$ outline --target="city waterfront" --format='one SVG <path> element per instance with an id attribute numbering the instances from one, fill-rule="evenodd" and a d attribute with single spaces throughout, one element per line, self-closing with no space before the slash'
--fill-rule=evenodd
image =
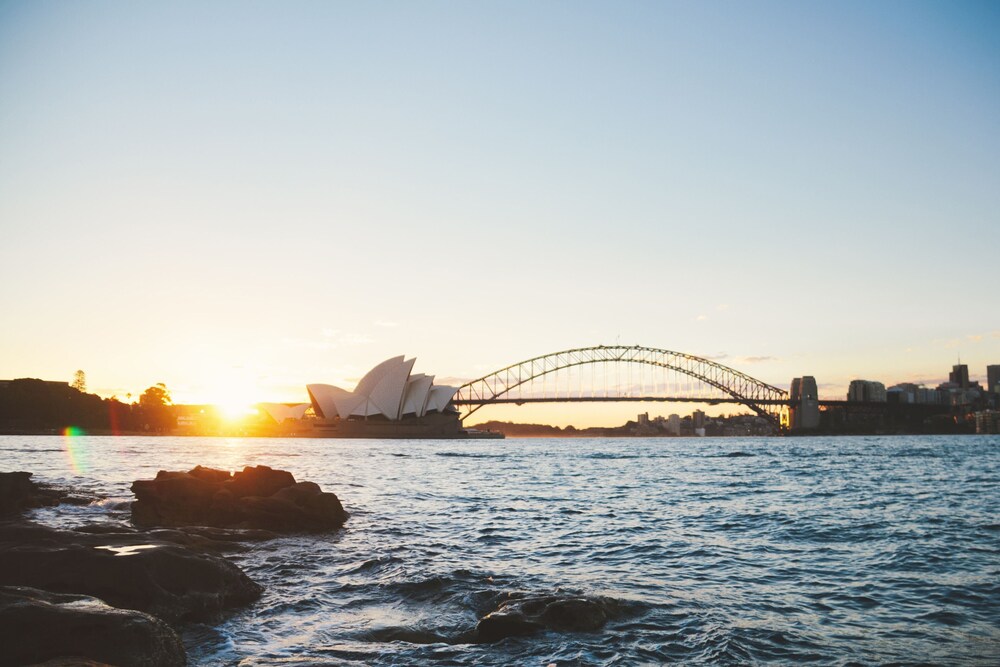
<path id="1" fill-rule="evenodd" d="M 103 498 L 92 505 L 34 510 L 28 518 L 64 528 L 95 522 L 127 522 L 131 481 L 198 464 L 232 470 L 255 464 L 285 469 L 337 493 L 351 517 L 341 531 L 321 536 L 290 536 L 252 544 L 232 559 L 266 589 L 262 599 L 216 624 L 187 624 L 180 628 L 192 665 L 332 664 L 566 664 L 609 665 L 671 662 L 725 664 L 761 662 L 995 664 L 1000 660 L 1000 441 L 994 436 L 641 439 L 458 441 L 2 436 L 0 446 L 6 469 L 30 469 L 38 480 L 73 486 Z M 549 594 L 557 591 L 610 599 L 617 611 L 603 629 L 592 633 L 547 633 L 488 644 L 468 643 L 468 632 L 497 601 L 510 593 Z"/>

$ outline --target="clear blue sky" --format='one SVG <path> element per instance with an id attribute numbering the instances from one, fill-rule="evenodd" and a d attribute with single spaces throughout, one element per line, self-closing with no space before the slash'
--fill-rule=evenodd
<path id="1" fill-rule="evenodd" d="M 0 377 L 70 378 L 84 368 L 94 390 L 122 395 L 163 380 L 180 400 L 210 400 L 237 387 L 257 399 L 303 400 L 306 381 L 348 385 L 382 358 L 402 353 L 418 357 L 417 371 L 470 378 L 527 357 L 576 346 L 622 341 L 708 355 L 781 387 L 805 373 L 836 394 L 853 378 L 942 381 L 959 353 L 975 378 L 1000 359 L 1000 300 L 996 289 L 1000 222 L 1000 3 L 907 1 L 811 3 L 357 2 L 2 2 L 0 13 Z"/>

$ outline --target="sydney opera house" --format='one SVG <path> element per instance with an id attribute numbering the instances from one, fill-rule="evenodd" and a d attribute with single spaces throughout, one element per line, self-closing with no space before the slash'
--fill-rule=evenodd
<path id="1" fill-rule="evenodd" d="M 449 404 L 459 388 L 433 384 L 433 376 L 412 372 L 415 359 L 405 360 L 404 356 L 396 356 L 376 365 L 358 383 L 353 392 L 328 384 L 310 384 L 306 387 L 314 411 L 317 417 L 316 428 L 324 437 L 416 438 L 455 438 L 468 437 L 461 427 L 458 412 Z"/>

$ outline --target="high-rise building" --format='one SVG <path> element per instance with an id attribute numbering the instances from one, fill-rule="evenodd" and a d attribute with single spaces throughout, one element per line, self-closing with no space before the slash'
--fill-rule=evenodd
<path id="1" fill-rule="evenodd" d="M 965 364 L 958 364 L 953 366 L 953 368 L 949 376 L 949 382 L 955 383 L 959 388 L 964 390 L 969 388 L 969 379 L 968 366 Z"/>
<path id="2" fill-rule="evenodd" d="M 886 402 L 887 398 L 886 388 L 883 383 L 875 381 L 861 380 L 853 380 L 850 384 L 847 396 L 847 401 L 866 402 Z"/>
<path id="3" fill-rule="evenodd" d="M 681 426 L 681 417 L 677 414 L 671 414 L 667 419 L 667 431 L 672 434 L 676 436 L 680 436 Z"/>
<path id="4" fill-rule="evenodd" d="M 987 365 L 987 385 L 986 390 L 988 398 L 995 407 L 1000 408 L 1000 364 Z"/>
<path id="5" fill-rule="evenodd" d="M 1000 364 L 987 365 L 987 392 L 994 393 L 1000 392 Z"/>

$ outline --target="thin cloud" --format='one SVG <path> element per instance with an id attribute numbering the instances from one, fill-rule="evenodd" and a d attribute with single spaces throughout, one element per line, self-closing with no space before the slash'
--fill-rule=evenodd
<path id="1" fill-rule="evenodd" d="M 705 321 L 709 318 L 707 316 L 703 314 L 698 314 L 700 315 L 696 316 L 695 321 Z"/>
<path id="2" fill-rule="evenodd" d="M 756 363 L 761 363 L 771 361 L 778 361 L 779 359 L 775 357 L 771 356 L 747 356 L 740 359 L 742 362 L 751 364 Z"/>
<path id="3" fill-rule="evenodd" d="M 729 309 L 729 304 L 723 303 L 724 304 L 719 304 L 716 306 L 716 310 L 719 311 L 724 311 Z"/>
<path id="4" fill-rule="evenodd" d="M 395 328 L 400 326 L 398 322 L 392 321 L 380 320 L 376 320 L 373 324 L 378 327 L 387 328 Z"/>

